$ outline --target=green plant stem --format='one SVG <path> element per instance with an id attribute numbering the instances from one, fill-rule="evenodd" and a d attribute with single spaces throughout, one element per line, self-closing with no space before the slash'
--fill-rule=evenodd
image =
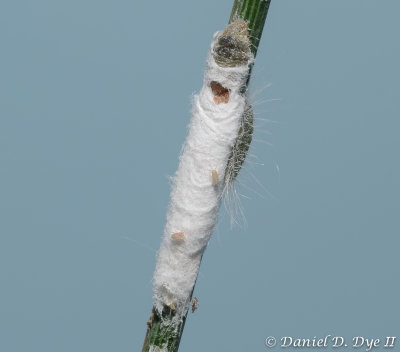
<path id="1" fill-rule="evenodd" d="M 187 311 L 181 322 L 177 325 L 171 324 L 176 311 L 165 305 L 161 315 L 157 311 L 154 307 L 147 325 L 147 330 L 142 350 L 142 352 L 149 352 L 151 348 L 154 351 L 163 351 L 174 352 L 178 351 L 181 338 L 187 315 Z M 271 0 L 235 0 L 233 6 L 229 22 L 230 23 L 238 19 L 242 19 L 246 21 L 249 29 L 251 44 L 251 50 L 255 58 L 268 11 Z M 250 69 L 246 86 L 247 88 L 251 73 Z M 245 133 L 244 140 L 249 137 Z M 239 137 L 237 142 L 242 143 Z M 252 123 L 250 128 L 252 133 Z"/>
<path id="2" fill-rule="evenodd" d="M 239 18 L 244 20 L 247 22 L 250 34 L 250 39 L 252 43 L 251 49 L 255 58 L 257 52 L 264 26 L 271 0 L 235 0 L 233 6 L 230 17 L 229 23 L 233 22 L 235 19 Z"/>
<path id="3" fill-rule="evenodd" d="M 150 350 L 150 346 L 156 346 L 162 349 L 165 345 L 168 352 L 173 351 L 178 351 L 178 349 L 186 319 L 186 316 L 184 317 L 182 322 L 176 327 L 172 325 L 166 325 L 162 323 L 171 321 L 174 316 L 174 311 L 168 307 L 164 307 L 163 312 L 161 317 L 155 308 L 152 309 L 152 313 L 148 323 L 148 326 L 142 350 L 142 352 L 147 352 Z"/>

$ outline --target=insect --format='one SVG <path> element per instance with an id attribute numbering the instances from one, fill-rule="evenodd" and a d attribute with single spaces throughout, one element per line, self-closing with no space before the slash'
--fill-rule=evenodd
<path id="1" fill-rule="evenodd" d="M 192 313 L 194 313 L 197 308 L 198 310 L 199 305 L 199 301 L 197 297 L 195 297 L 192 301 Z"/>

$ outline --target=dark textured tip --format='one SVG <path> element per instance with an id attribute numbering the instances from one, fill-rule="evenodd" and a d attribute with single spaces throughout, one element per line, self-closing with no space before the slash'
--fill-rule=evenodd
<path id="1" fill-rule="evenodd" d="M 241 20 L 237 20 L 228 25 L 224 31 L 218 37 L 214 46 L 213 53 L 214 59 L 219 66 L 224 67 L 234 67 L 246 65 L 252 57 L 250 47 L 251 43 L 248 34 L 246 21 Z"/>

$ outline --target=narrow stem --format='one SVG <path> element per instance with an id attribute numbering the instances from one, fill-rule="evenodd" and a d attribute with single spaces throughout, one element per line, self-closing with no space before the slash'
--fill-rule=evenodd
<path id="1" fill-rule="evenodd" d="M 180 324 L 177 325 L 172 323 L 175 315 L 175 310 L 165 305 L 161 315 L 157 311 L 154 307 L 147 325 L 147 330 L 142 350 L 142 352 L 177 352 L 179 347 L 187 315 L 187 311 Z M 246 21 L 249 29 L 251 44 L 251 50 L 255 58 L 257 51 L 264 25 L 271 0 L 234 0 L 233 6 L 229 22 L 230 23 L 237 19 L 242 19 Z M 251 72 L 250 70 L 247 82 L 249 81 Z"/>
<path id="2" fill-rule="evenodd" d="M 257 52 L 266 19 L 271 1 L 272 0 L 235 0 L 233 6 L 230 17 L 229 22 L 230 23 L 236 19 L 241 18 L 247 22 L 250 34 L 250 39 L 252 44 L 251 49 L 255 59 Z M 251 65 L 249 72 L 248 78 L 246 84 L 246 89 L 248 87 L 251 75 L 252 69 Z"/>
<path id="3" fill-rule="evenodd" d="M 179 346 L 182 334 L 186 319 L 186 315 L 178 326 L 168 324 L 168 321 L 172 321 L 175 314 L 169 307 L 164 307 L 162 317 L 153 306 L 150 318 L 148 322 L 148 326 L 142 350 L 142 352 L 146 352 L 151 351 L 149 346 L 157 346 L 160 351 L 154 350 L 154 352 L 164 351 L 173 352 L 178 351 Z"/>

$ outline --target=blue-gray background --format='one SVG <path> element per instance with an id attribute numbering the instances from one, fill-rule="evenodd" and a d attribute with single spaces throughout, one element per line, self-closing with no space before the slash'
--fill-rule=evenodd
<path id="1" fill-rule="evenodd" d="M 0 352 L 93 351 L 140 351 L 152 302 L 151 280 L 165 219 L 169 193 L 168 176 L 173 175 L 189 118 L 191 94 L 200 89 L 205 59 L 213 32 L 224 27 L 230 11 L 232 0 L 204 1 L 23 1 L 1 1 L 0 10 Z M 320 337 L 327 335 L 377 337 L 400 335 L 399 273 L 400 124 L 399 119 L 400 5 L 399 1 L 345 0 L 272 1 L 251 85 L 258 119 L 250 160 L 237 186 L 246 220 L 231 230 L 226 211 L 221 211 L 221 219 L 205 255 L 195 294 L 200 300 L 200 309 L 188 319 L 181 345 L 181 351 L 265 351 L 264 340 L 267 336 Z"/>

